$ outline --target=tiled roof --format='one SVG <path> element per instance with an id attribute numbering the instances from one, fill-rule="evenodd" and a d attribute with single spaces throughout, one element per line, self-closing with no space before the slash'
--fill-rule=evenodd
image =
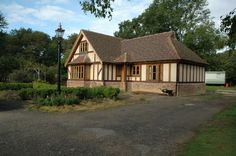
<path id="1" fill-rule="evenodd" d="M 188 48 L 182 43 L 177 40 L 174 32 L 167 32 L 131 39 L 123 39 L 110 36 L 98 33 L 85 30 L 82 30 L 83 33 L 87 38 L 100 58 L 104 62 L 109 62 L 113 63 L 120 62 L 140 62 L 157 61 L 178 60 L 182 60 L 194 62 L 204 64 L 206 64 L 206 62 L 198 56 L 198 55 Z"/>
<path id="2" fill-rule="evenodd" d="M 89 41 L 98 55 L 102 61 L 107 62 L 111 62 L 121 54 L 121 41 L 122 39 L 106 35 L 89 31 L 85 30 L 82 30 L 82 31 Z"/>
<path id="3" fill-rule="evenodd" d="M 72 64 L 85 63 L 91 63 L 91 61 L 87 55 L 79 55 L 78 57 L 69 63 L 67 64 L 74 65 Z"/>
<path id="4" fill-rule="evenodd" d="M 170 38 L 173 33 L 174 32 L 165 32 L 167 33 L 163 33 L 152 35 L 131 39 L 123 40 L 122 43 L 122 53 L 126 52 L 129 56 L 128 58 L 128 62 L 132 62 L 149 61 L 171 60 L 181 59 L 180 58 L 174 49 L 170 42 Z"/>

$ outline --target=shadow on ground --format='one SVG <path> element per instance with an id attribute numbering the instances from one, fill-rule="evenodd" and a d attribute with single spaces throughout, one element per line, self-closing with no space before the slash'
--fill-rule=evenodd
<path id="1" fill-rule="evenodd" d="M 10 100 L 0 99 L 0 112 L 3 111 L 7 111 L 16 109 L 20 109 L 23 108 L 23 101 L 17 100 Z"/>

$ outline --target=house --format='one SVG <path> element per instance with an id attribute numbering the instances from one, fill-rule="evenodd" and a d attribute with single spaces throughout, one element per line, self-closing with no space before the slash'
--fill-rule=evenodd
<path id="1" fill-rule="evenodd" d="M 167 32 L 130 39 L 123 39 L 85 30 L 81 30 L 77 39 L 65 64 L 68 71 L 67 87 L 83 87 L 106 86 L 118 87 L 123 90 L 161 93 L 163 89 L 173 90 L 176 95 L 184 95 L 203 94 L 205 91 L 205 70 L 206 62 L 199 57 L 199 56 L 176 39 L 174 32 Z"/>

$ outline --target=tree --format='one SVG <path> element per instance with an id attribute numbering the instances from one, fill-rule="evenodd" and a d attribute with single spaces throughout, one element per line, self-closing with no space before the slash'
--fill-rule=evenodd
<path id="1" fill-rule="evenodd" d="M 86 12 L 90 12 L 90 13 L 95 15 L 95 17 L 101 17 L 105 18 L 107 17 L 111 19 L 112 15 L 113 8 L 111 6 L 111 2 L 114 2 L 114 0 L 83 0 L 79 2 L 82 7 L 82 11 L 83 9 L 86 14 Z"/>
<path id="2" fill-rule="evenodd" d="M 12 30 L 9 35 L 9 42 L 12 44 L 9 44 L 8 50 L 9 52 L 19 56 L 19 57 L 23 56 L 23 57 L 36 62 L 40 63 L 44 63 L 45 59 L 45 57 L 43 56 L 47 55 L 48 50 L 47 48 L 51 40 L 49 36 L 49 35 L 46 34 L 42 32 L 36 31 L 31 30 L 33 29 L 28 29 L 22 28 L 18 30 Z"/>
<path id="3" fill-rule="evenodd" d="M 216 54 L 216 49 L 218 49 L 223 48 L 225 43 L 225 39 L 221 36 L 220 31 L 215 28 L 213 23 L 207 23 L 209 24 L 200 25 L 198 26 L 194 29 L 187 32 L 186 33 L 183 37 L 183 41 L 188 47 L 196 52 L 200 57 L 204 58 L 208 61 L 209 65 L 209 69 L 213 68 L 215 68 L 211 66 L 214 65 L 212 57 Z"/>
<path id="4" fill-rule="evenodd" d="M 6 41 L 7 34 L 3 31 L 7 26 L 7 23 L 5 18 L 0 11 L 0 47 L 1 51 L 0 56 L 1 56 L 5 49 Z"/>
<path id="5" fill-rule="evenodd" d="M 17 59 L 13 57 L 9 56 L 1 56 L 0 59 L 0 81 L 7 81 L 8 77 L 9 74 L 15 69 L 19 69 L 19 63 Z"/>
<path id="6" fill-rule="evenodd" d="M 221 16 L 221 31 L 225 32 L 228 36 L 229 39 L 228 40 L 227 45 L 231 48 L 229 49 L 234 50 L 236 47 L 236 8 L 233 10 L 227 15 L 225 17 Z"/>
<path id="7" fill-rule="evenodd" d="M 130 36 L 135 37 L 167 31 L 175 31 L 179 39 L 182 40 L 185 33 L 196 28 L 199 25 L 206 23 L 209 23 L 209 19 L 210 11 L 206 7 L 207 5 L 206 0 L 200 0 L 192 1 L 190 4 L 188 0 L 168 0 L 170 1 L 162 0 L 155 0 L 139 17 L 135 18 L 130 21 L 125 21 L 119 24 L 119 31 L 115 32 L 115 36 L 123 38 L 130 37 Z"/>
<path id="8" fill-rule="evenodd" d="M 119 24 L 119 31 L 117 31 L 113 34 L 117 37 L 126 38 L 124 39 L 129 39 L 140 36 L 143 36 L 148 33 L 143 30 L 143 26 L 141 18 L 143 17 L 140 16 L 136 18 L 131 19 L 133 20 L 132 21 L 128 20 L 124 21 Z"/>
<path id="9" fill-rule="evenodd" d="M 152 34 L 164 32 L 169 31 L 173 31 L 176 33 L 177 39 L 181 41 L 198 54 L 210 64 L 209 68 L 210 69 L 215 68 L 211 64 L 216 64 L 212 58 L 216 55 L 216 50 L 220 48 L 224 47 L 225 38 L 221 35 L 220 31 L 216 29 L 214 24 L 210 18 L 210 12 L 207 8 L 207 4 L 206 0 L 201 0 L 191 1 L 191 3 L 187 0 L 155 0 L 142 14 L 135 18 L 119 23 L 119 30 L 114 33 L 115 36 L 123 38 L 132 38 Z"/>
<path id="10" fill-rule="evenodd" d="M 6 28 L 8 24 L 7 23 L 5 18 L 1 12 L 0 13 L 0 32 L 2 32 L 4 28 Z"/>

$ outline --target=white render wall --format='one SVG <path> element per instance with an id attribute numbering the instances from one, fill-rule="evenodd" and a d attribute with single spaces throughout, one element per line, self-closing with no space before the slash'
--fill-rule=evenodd
<path id="1" fill-rule="evenodd" d="M 163 81 L 169 81 L 169 64 L 163 64 Z"/>
<path id="2" fill-rule="evenodd" d="M 146 69 L 147 69 L 146 65 L 141 65 L 141 81 L 146 81 Z"/>
<path id="3" fill-rule="evenodd" d="M 175 63 L 171 63 L 171 70 L 170 81 L 172 82 L 176 82 L 177 77 L 176 73 L 177 75 L 177 64 Z"/>
<path id="4" fill-rule="evenodd" d="M 205 80 L 205 75 L 204 77 L 205 73 L 204 75 L 205 71 L 205 68 L 200 66 L 185 64 L 179 64 L 179 82 L 204 82 Z"/>
<path id="5" fill-rule="evenodd" d="M 165 63 L 167 64 L 163 64 L 163 81 L 166 82 L 176 82 L 176 78 L 177 64 L 175 63 Z"/>

